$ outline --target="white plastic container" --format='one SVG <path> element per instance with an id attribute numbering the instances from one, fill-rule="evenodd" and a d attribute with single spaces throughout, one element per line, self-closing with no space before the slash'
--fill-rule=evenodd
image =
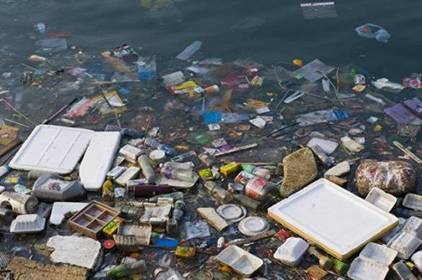
<path id="1" fill-rule="evenodd" d="M 389 266 L 397 256 L 397 251 L 391 249 L 384 245 L 380 245 L 372 242 L 367 244 L 360 254 L 359 257 L 364 257 L 382 264 Z"/>
<path id="2" fill-rule="evenodd" d="M 401 230 L 403 228 L 406 221 L 407 220 L 403 218 L 399 218 L 399 224 L 394 228 L 387 234 L 382 238 L 382 241 L 386 244 L 388 244 Z"/>
<path id="3" fill-rule="evenodd" d="M 422 272 L 422 251 L 419 251 L 415 253 L 411 258 L 412 261 L 415 265 L 421 274 Z"/>
<path id="4" fill-rule="evenodd" d="M 396 275 L 395 279 L 402 280 L 416 280 L 419 278 L 416 278 L 407 265 L 402 261 L 400 261 L 392 266 L 392 270 L 394 271 Z"/>
<path id="5" fill-rule="evenodd" d="M 367 201 L 384 211 L 389 212 L 390 212 L 392 208 L 393 208 L 397 201 L 397 198 L 394 196 L 385 192 L 379 188 L 375 187 L 370 191 L 365 199 Z"/>
<path id="6" fill-rule="evenodd" d="M 364 258 L 357 257 L 352 263 L 348 271 L 347 276 L 355 280 L 384 280 L 389 270 L 388 266 L 376 262 L 372 262 Z"/>
<path id="7" fill-rule="evenodd" d="M 73 171 L 95 133 L 94 131 L 85 129 L 50 125 L 38 125 L 32 132 L 11 161 L 9 166 L 14 169 L 25 170 L 29 171 L 32 170 L 43 171 L 60 174 L 67 174 Z"/>
<path id="8" fill-rule="evenodd" d="M 140 170 L 140 168 L 136 167 L 129 167 L 129 168 L 125 170 L 125 172 L 118 177 L 115 181 L 118 184 L 124 186 L 126 185 L 128 181 L 134 178 L 139 174 Z"/>
<path id="9" fill-rule="evenodd" d="M 300 238 L 290 237 L 278 248 L 274 254 L 274 258 L 289 266 L 295 266 L 299 264 L 302 258 L 309 246 L 307 242 Z"/>
<path id="10" fill-rule="evenodd" d="M 45 227 L 46 219 L 36 214 L 27 214 L 25 215 L 21 215 L 17 216 L 15 220 L 13 220 L 10 226 L 10 232 L 13 233 L 33 233 L 42 231 Z"/>
<path id="11" fill-rule="evenodd" d="M 380 245 L 372 242 L 367 244 L 358 257 L 355 259 L 353 261 L 348 272 L 349 277 L 355 280 L 383 280 L 386 276 L 389 270 L 389 266 L 397 256 L 397 251 L 391 249 L 384 245 Z"/>
<path id="12" fill-rule="evenodd" d="M 402 229 L 388 244 L 388 246 L 398 252 L 398 257 L 402 259 L 408 259 L 418 248 L 422 243 L 422 240 L 417 237 L 414 233 L 410 233 L 403 230 Z"/>
<path id="13" fill-rule="evenodd" d="M 132 163 L 136 163 L 138 157 L 142 154 L 142 150 L 138 148 L 128 144 L 125 145 L 119 150 L 119 154 L 125 157 L 126 160 Z"/>
<path id="14" fill-rule="evenodd" d="M 402 203 L 405 207 L 419 211 L 422 211 L 422 195 L 412 194 L 414 193 L 408 193 L 404 198 Z"/>
<path id="15" fill-rule="evenodd" d="M 111 167 L 120 143 L 121 135 L 119 132 L 96 132 L 90 143 L 79 167 L 79 173 L 81 182 L 87 191 L 96 191 L 100 190 L 108 172 Z"/>
<path id="16" fill-rule="evenodd" d="M 364 200 L 344 189 L 325 179 L 320 179 L 287 198 L 274 205 L 268 209 L 268 215 L 275 220 L 302 237 L 316 244 L 330 254 L 341 260 L 345 260 L 356 252 L 371 240 L 375 240 L 380 238 L 394 228 L 398 223 L 397 217 L 383 211 L 367 201 Z"/>
<path id="17" fill-rule="evenodd" d="M 240 274 L 244 276 L 248 276 L 253 273 L 263 265 L 263 260 L 248 252 L 235 245 L 231 245 L 221 252 L 216 257 L 217 261 L 229 266 L 235 271 Z"/>

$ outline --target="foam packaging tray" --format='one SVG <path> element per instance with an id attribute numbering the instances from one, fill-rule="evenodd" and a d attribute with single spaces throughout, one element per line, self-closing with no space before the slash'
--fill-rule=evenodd
<path id="1" fill-rule="evenodd" d="M 346 190 L 325 179 L 320 179 L 303 189 L 269 208 L 268 211 L 269 216 L 289 229 L 306 239 L 316 244 L 330 254 L 339 259 L 344 260 L 348 258 L 369 242 L 380 238 L 387 233 L 398 224 L 398 218 L 384 211 Z"/>
<path id="2" fill-rule="evenodd" d="M 231 245 L 225 249 L 216 256 L 216 259 L 220 262 L 231 267 L 235 271 L 245 276 L 249 276 L 253 273 L 263 265 L 263 261 L 259 258 L 235 245 Z"/>
<path id="3" fill-rule="evenodd" d="M 94 135 L 93 131 L 85 129 L 48 125 L 38 125 L 33 131 L 13 158 L 9 165 L 12 169 L 24 170 L 28 171 L 33 170 L 62 174 L 67 174 L 73 171 L 86 149 L 91 139 Z"/>

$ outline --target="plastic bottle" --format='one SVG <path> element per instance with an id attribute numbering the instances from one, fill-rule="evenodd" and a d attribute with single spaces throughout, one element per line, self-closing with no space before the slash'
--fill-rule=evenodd
<path id="1" fill-rule="evenodd" d="M 166 165 L 168 166 L 163 167 L 162 171 L 161 171 L 167 178 L 179 180 L 183 181 L 192 182 L 194 179 L 194 174 L 192 170 L 181 169 L 177 169 L 170 167 L 172 166 Z"/>
<path id="2" fill-rule="evenodd" d="M 171 161 L 180 162 L 182 162 L 197 155 L 195 151 L 188 151 L 188 152 L 181 154 L 178 155 L 172 158 L 171 157 Z"/>
<path id="3" fill-rule="evenodd" d="M 0 178 L 4 176 L 8 173 L 9 173 L 11 169 L 10 168 L 8 165 L 2 165 L 4 166 L 0 166 Z"/>
<path id="4" fill-rule="evenodd" d="M 326 114 L 328 122 L 329 121 L 339 121 L 346 120 L 348 117 L 349 119 L 349 114 L 345 111 L 341 110 L 337 110 L 333 109 L 331 110 L 327 110 Z"/>
<path id="5" fill-rule="evenodd" d="M 149 200 L 148 198 L 148 202 L 157 202 L 159 198 L 172 198 L 174 200 L 182 200 L 184 199 L 184 195 L 183 192 L 177 191 L 179 192 L 174 192 L 172 193 L 159 195 L 152 197 Z"/>
<path id="6" fill-rule="evenodd" d="M 154 272 L 155 276 L 155 280 L 185 280 L 185 278 L 178 272 L 170 268 L 167 270 L 159 269 Z"/>
<path id="7" fill-rule="evenodd" d="M 230 113 L 222 113 L 222 122 L 225 123 L 238 123 L 243 121 L 247 121 L 249 120 L 249 116 L 248 114 Z"/>
<path id="8" fill-rule="evenodd" d="M 223 113 L 215 111 L 208 111 L 203 114 L 203 120 L 205 124 L 220 123 L 227 123 L 229 124 L 234 123 L 238 123 L 244 121 L 248 121 L 249 119 L 249 115 L 247 114 L 233 113 Z"/>
<path id="9" fill-rule="evenodd" d="M 140 208 L 128 205 L 125 205 L 121 207 L 120 212 L 120 216 L 124 218 L 124 219 L 128 219 L 130 220 L 139 218 L 142 214 L 142 212 L 140 209 Z"/>
<path id="10" fill-rule="evenodd" d="M 327 79 L 324 78 L 321 80 L 322 84 L 323 91 L 327 93 L 330 92 L 330 81 Z"/>
<path id="11" fill-rule="evenodd" d="M 111 269 L 111 270 L 107 272 L 107 277 L 113 278 L 115 279 L 128 277 L 135 274 L 144 272 L 148 269 L 144 260 L 140 260 L 132 263 L 127 263 L 121 264 Z"/>
<path id="12" fill-rule="evenodd" d="M 183 200 L 177 200 L 174 205 L 173 213 L 172 214 L 172 218 L 168 220 L 166 227 L 166 230 L 168 234 L 176 234 L 177 232 L 178 224 L 184 213 L 185 204 Z"/>
<path id="13" fill-rule="evenodd" d="M 253 165 L 249 164 L 241 164 L 243 170 L 251 174 L 267 179 L 267 180 L 270 179 L 271 175 L 271 171 L 267 169 L 261 167 L 257 167 Z"/>
<path id="14" fill-rule="evenodd" d="M 159 149 L 163 151 L 169 156 L 173 156 L 176 154 L 176 150 L 170 146 L 168 145 L 162 144 L 158 141 L 152 138 L 148 137 L 146 137 L 144 141 L 144 144 L 152 148 L 154 148 Z"/>
<path id="15" fill-rule="evenodd" d="M 233 198 L 232 194 L 227 191 L 220 186 L 215 182 L 211 181 L 207 181 L 204 185 L 205 189 L 215 198 L 223 203 L 227 203 L 232 201 L 234 199 Z"/>
<path id="16" fill-rule="evenodd" d="M 140 155 L 137 160 L 140 167 L 145 178 L 147 179 L 148 183 L 154 183 L 155 179 L 155 173 L 149 161 L 149 159 L 147 155 Z"/>

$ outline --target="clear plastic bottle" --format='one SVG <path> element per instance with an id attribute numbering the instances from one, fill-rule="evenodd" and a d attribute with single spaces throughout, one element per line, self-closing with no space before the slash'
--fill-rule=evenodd
<path id="1" fill-rule="evenodd" d="M 174 179 L 191 182 L 194 180 L 194 175 L 193 170 L 185 169 L 175 168 L 170 165 L 165 165 L 162 169 L 161 171 L 167 178 Z"/>
<path id="2" fill-rule="evenodd" d="M 222 113 L 222 122 L 225 123 L 237 123 L 250 120 L 249 119 L 249 115 L 248 114 L 232 113 Z"/>
<path id="3" fill-rule="evenodd" d="M 210 111 L 203 114 L 203 119 L 205 124 L 220 123 L 237 123 L 250 120 L 249 119 L 249 115 L 247 114 L 233 113 L 223 113 L 215 111 Z"/>
<path id="4" fill-rule="evenodd" d="M 146 271 L 147 269 L 146 264 L 144 260 L 140 260 L 132 263 L 127 263 L 121 264 L 117 266 L 112 269 L 107 273 L 107 277 L 114 278 L 114 279 L 128 277 L 135 274 L 139 274 Z"/>
<path id="5" fill-rule="evenodd" d="M 168 270 L 160 269 L 156 270 L 154 274 L 155 274 L 155 280 L 184 280 L 185 278 L 178 272 L 173 269 L 169 268 Z"/>
<path id="6" fill-rule="evenodd" d="M 138 159 L 138 163 L 141 168 L 142 172 L 148 183 L 154 183 L 155 179 L 155 173 L 150 163 L 147 155 L 140 155 Z"/>
<path id="7" fill-rule="evenodd" d="M 158 141 L 150 137 L 146 137 L 144 141 L 144 144 L 152 148 L 159 149 L 165 152 L 167 156 L 172 156 L 176 155 L 176 150 L 170 146 L 165 144 L 162 144 Z"/>

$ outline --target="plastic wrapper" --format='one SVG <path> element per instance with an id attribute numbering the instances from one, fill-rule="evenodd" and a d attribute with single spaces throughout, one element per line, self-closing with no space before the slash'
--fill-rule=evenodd
<path id="1" fill-rule="evenodd" d="M 368 23 L 363 25 L 356 28 L 355 31 L 357 32 L 359 36 L 370 39 L 374 39 L 378 41 L 383 43 L 387 43 L 391 36 L 383 27 L 370 23 Z"/>
<path id="2" fill-rule="evenodd" d="M 372 188 L 377 187 L 393 195 L 400 196 L 409 192 L 414 192 L 416 187 L 416 172 L 412 165 L 405 161 L 388 161 L 362 160 L 355 173 L 356 183 L 356 187 L 359 193 L 364 196 L 367 195 Z"/>

